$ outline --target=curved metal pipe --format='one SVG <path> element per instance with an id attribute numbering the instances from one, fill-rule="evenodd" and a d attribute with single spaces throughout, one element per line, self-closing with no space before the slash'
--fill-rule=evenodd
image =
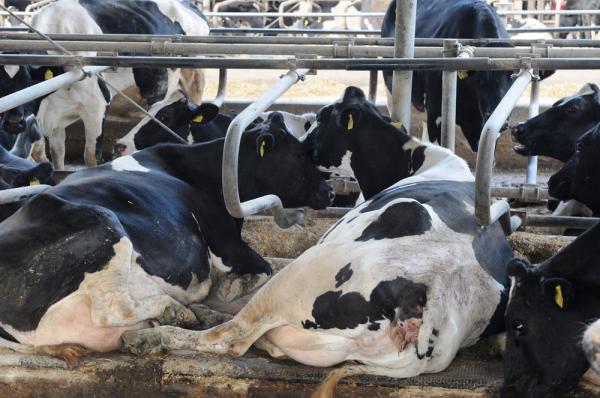
<path id="1" fill-rule="evenodd" d="M 496 142 L 500 135 L 500 130 L 515 106 L 519 98 L 531 82 L 533 73 L 531 69 L 522 69 L 511 87 L 500 102 L 484 126 L 481 135 L 477 157 L 476 170 L 475 175 L 476 179 L 475 194 L 475 216 L 477 223 L 481 226 L 489 226 L 506 213 L 507 206 L 495 202 L 492 210 L 491 195 L 491 180 L 494 162 L 494 158 Z"/>
<path id="2" fill-rule="evenodd" d="M 52 187 L 49 185 L 37 185 L 8 189 L 0 191 L 0 205 L 18 202 L 27 199 L 40 193 L 45 191 Z"/>
<path id="3" fill-rule="evenodd" d="M 266 110 L 284 93 L 293 85 L 304 77 L 309 72 L 308 68 L 299 70 L 291 70 L 281 77 L 279 81 L 265 94 L 245 109 L 232 121 L 226 135 L 223 152 L 223 165 L 222 169 L 223 193 L 225 204 L 228 211 L 233 217 L 241 218 L 269 209 L 273 209 L 275 220 L 280 227 L 287 228 L 302 220 L 304 216 L 304 209 L 285 210 L 280 199 L 277 195 L 267 195 L 241 203 L 239 194 L 238 175 L 238 165 L 239 149 L 242 135 L 248 125 L 259 115 Z"/>
<path id="4" fill-rule="evenodd" d="M 227 69 L 223 68 L 219 68 L 219 78 L 217 94 L 214 100 L 211 101 L 212 103 L 220 108 L 223 104 L 225 99 L 227 84 Z"/>

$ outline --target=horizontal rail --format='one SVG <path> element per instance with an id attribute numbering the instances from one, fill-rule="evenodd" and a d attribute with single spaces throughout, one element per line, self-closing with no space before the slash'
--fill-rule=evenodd
<path id="1" fill-rule="evenodd" d="M 599 222 L 600 218 L 590 217 L 553 216 L 525 215 L 523 222 L 523 226 L 534 227 L 562 227 L 574 229 L 587 229 Z"/>
<path id="2" fill-rule="evenodd" d="M 104 42 L 152 42 L 158 46 L 163 41 L 179 43 L 186 43 L 257 44 L 341 44 L 390 46 L 394 46 L 394 38 L 369 37 L 312 37 L 250 36 L 223 36 L 219 35 L 203 36 L 163 35 L 150 35 L 142 34 L 136 35 L 114 34 L 47 34 L 53 41 Z M 600 47 L 600 40 L 582 39 L 518 39 L 481 38 L 477 39 L 456 39 L 462 45 L 480 46 L 490 43 L 509 43 L 515 46 L 523 46 L 528 47 L 534 44 L 541 43 L 558 47 Z M 27 40 L 46 41 L 35 33 L 0 32 L 0 40 Z M 443 47 L 443 38 L 415 38 L 416 47 Z M 237 33 L 244 33 L 250 29 L 240 28 L 225 28 L 226 32 Z M 210 33 L 219 33 L 220 29 L 213 29 Z M 276 29 L 277 31 L 286 32 L 290 30 Z M 310 30 L 300 30 L 305 33 Z"/>
<path id="3" fill-rule="evenodd" d="M 294 69 L 299 68 L 337 70 L 428 70 L 512 70 L 519 69 L 526 65 L 537 69 L 550 70 L 562 69 L 566 70 L 587 69 L 600 69 L 600 58 L 535 58 L 531 59 L 499 58 L 494 59 L 488 58 L 455 59 L 443 58 L 413 58 L 405 59 L 387 58 L 383 59 L 367 58 L 340 58 L 304 59 L 291 57 L 287 58 L 212 58 L 190 57 L 134 56 L 78 56 L 5 54 L 0 54 L 0 65 L 74 66 L 105 65 L 111 67 L 163 67 L 253 69 Z"/>
<path id="4" fill-rule="evenodd" d="M 3 190 L 0 191 L 0 205 L 19 202 L 20 201 L 25 200 L 46 190 L 52 187 L 48 185 L 39 184 L 41 185 L 28 186 L 22 187 Z"/>
<path id="5" fill-rule="evenodd" d="M 257 38 L 242 44 L 231 43 L 227 39 L 228 45 L 224 46 L 216 40 L 209 43 L 184 43 L 168 41 L 125 42 L 83 41 L 56 41 L 52 43 L 40 40 L 0 40 L 0 51 L 31 51 L 38 52 L 55 50 L 57 42 L 65 49 L 72 52 L 96 52 L 113 53 L 124 52 L 132 54 L 177 55 L 285 55 L 293 56 L 300 53 L 335 58 L 376 58 L 381 57 L 392 58 L 394 54 L 394 47 L 387 45 L 361 45 L 350 42 L 334 42 L 330 44 L 273 44 L 272 40 L 267 40 L 271 45 L 266 45 Z M 565 57 L 570 58 L 600 58 L 600 48 L 561 47 L 557 48 L 542 46 L 530 47 L 473 47 L 473 54 L 475 58 L 506 58 L 528 56 L 551 58 Z M 414 47 L 414 58 L 438 58 L 443 56 L 443 47 Z"/>

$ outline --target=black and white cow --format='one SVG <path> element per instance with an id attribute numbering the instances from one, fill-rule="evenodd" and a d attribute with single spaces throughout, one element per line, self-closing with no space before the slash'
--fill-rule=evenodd
<path id="1" fill-rule="evenodd" d="M 17 156 L 0 146 L 0 191 L 8 189 L 40 184 L 53 185 L 54 182 L 52 178 L 53 170 L 50 163 L 37 164 L 30 160 Z M 19 209 L 24 203 L 24 201 L 0 204 L 0 223 Z"/>
<path id="2" fill-rule="evenodd" d="M 564 166 L 550 178 L 548 183 L 549 189 L 549 194 L 553 197 L 562 200 L 569 200 L 573 199 L 584 204 L 592 210 L 595 216 L 600 214 L 600 123 L 586 133 L 577 142 L 575 152 Z"/>
<path id="3" fill-rule="evenodd" d="M 509 37 L 500 19 L 492 7 L 480 0 L 419 0 L 417 4 L 416 37 L 423 38 L 463 38 L 467 39 L 490 38 L 508 39 Z M 462 74 L 458 80 L 456 122 L 461 128 L 472 150 L 476 151 L 483 126 L 511 85 L 510 71 L 469 71 Z M 441 126 L 442 73 L 438 71 L 421 72 L 415 71 L 413 75 L 412 102 L 414 107 L 421 111 L 427 111 L 427 130 L 431 141 L 440 142 Z M 392 0 L 385 15 L 381 31 L 382 37 L 395 37 L 395 19 L 396 1 Z M 387 89 L 391 92 L 392 78 L 392 71 L 384 71 L 383 75 Z M 511 46 L 500 43 L 485 46 Z"/>
<path id="4" fill-rule="evenodd" d="M 353 374 L 370 374 L 403 377 L 444 370 L 450 363 L 459 349 L 474 343 L 483 336 L 501 331 L 508 283 L 505 266 L 513 254 L 499 225 L 481 229 L 476 223 L 473 214 L 474 179 L 465 161 L 444 148 L 418 141 L 388 122 L 358 88 L 349 87 L 341 101 L 324 108 L 317 115 L 317 125 L 309 142 L 317 162 L 325 166 L 338 164 L 347 150 L 352 152 L 352 167 L 368 200 L 345 215 L 312 247 L 272 278 L 231 321 L 203 332 L 167 327 L 123 334 L 123 340 L 130 350 L 137 353 L 165 349 L 185 349 L 242 355 L 255 343 L 277 357 L 286 356 L 310 366 L 331 366 L 348 360 L 362 363 L 340 368 L 327 378 L 316 396 L 329 398 L 339 378 Z"/>
<path id="5" fill-rule="evenodd" d="M 11 134 L 1 129 L 0 130 L 0 147 L 9 150 L 11 154 L 22 158 L 26 158 L 30 155 L 33 143 L 34 143 L 42 138 L 42 134 L 39 128 L 36 118 L 32 115 L 31 115 L 25 119 L 26 125 L 24 131 L 18 134 Z"/>
<path id="6" fill-rule="evenodd" d="M 122 331 L 147 327 L 153 322 L 188 324 L 196 319 L 184 305 L 200 301 L 207 295 L 217 274 L 228 273 L 218 291 L 225 299 L 230 289 L 262 283 L 271 273 L 271 265 L 241 240 L 241 220 L 229 216 L 223 202 L 221 172 L 223 143 L 222 139 L 195 145 L 164 144 L 117 159 L 102 166 L 73 173 L 58 185 L 30 199 L 22 209 L 0 224 L 0 292 L 0 345 L 22 352 L 43 352 L 65 357 L 76 355 L 78 349 L 62 344 L 77 344 L 95 351 L 108 351 L 118 348 Z M 282 116 L 274 113 L 269 120 L 243 135 L 240 150 L 239 186 L 241 199 L 246 200 L 270 193 L 278 195 L 286 206 L 326 207 L 331 201 L 331 189 L 322 178 L 300 142 L 286 131 Z"/>
<path id="7" fill-rule="evenodd" d="M 165 103 L 155 109 L 154 116 L 183 139 L 190 143 L 199 143 L 225 137 L 228 127 L 236 114 L 219 114 L 219 107 L 209 103 L 197 105 L 190 101 L 183 94 Z M 150 147 L 157 144 L 167 142 L 177 142 L 175 138 L 149 118 L 145 117 L 128 133 L 116 142 L 114 148 L 114 156 L 128 155 L 138 150 Z M 299 139 L 303 137 L 315 120 L 315 115 L 311 113 L 297 115 L 286 112 L 278 112 L 283 116 L 286 126 L 292 135 Z M 265 112 L 252 123 L 250 128 L 266 120 L 272 112 Z M 203 123 L 208 118 L 210 123 Z"/>
<path id="8" fill-rule="evenodd" d="M 559 20 L 559 24 L 561 27 L 582 26 L 600 25 L 600 15 L 567 15 L 560 15 Z M 600 0 L 567 0 L 562 10 L 600 10 Z M 593 33 L 591 36 L 589 32 L 582 32 L 578 33 L 574 32 L 570 34 L 575 37 L 586 38 L 593 38 Z M 569 34 L 568 32 L 561 32 L 559 36 L 566 39 Z"/>
<path id="9" fill-rule="evenodd" d="M 578 93 L 561 99 L 555 103 L 550 108 L 533 118 L 519 124 L 512 128 L 512 137 L 517 143 L 514 147 L 515 152 L 524 156 L 548 156 L 566 163 L 574 153 L 578 139 L 600 122 L 600 89 L 595 83 L 588 83 L 582 87 Z"/>
<path id="10" fill-rule="evenodd" d="M 584 335 L 583 342 L 583 347 L 586 354 L 589 362 L 592 368 L 596 373 L 596 374 L 600 379 L 600 319 L 591 325 L 586 331 Z"/>
<path id="11" fill-rule="evenodd" d="M 600 317 L 600 270 L 597 265 L 600 254 L 600 224 L 597 224 L 551 258 L 535 267 L 525 261 L 516 259 L 509 263 L 508 270 L 512 283 L 506 315 L 507 339 L 504 361 L 505 367 L 505 377 L 502 398 L 552 398 L 561 396 L 573 388 L 590 367 L 582 348 L 581 339 L 587 324 Z M 597 368 L 599 359 L 593 356 L 594 350 L 589 345 L 592 362 Z M 595 345 L 598 341 L 593 339 L 595 329 L 591 328 L 587 336 Z"/>
<path id="12" fill-rule="evenodd" d="M 127 34 L 183 34 L 203 36 L 208 35 L 209 29 L 205 16 L 188 0 L 133 0 L 129 1 L 109 0 L 61 0 L 42 8 L 32 16 L 31 22 L 34 27 L 45 33 L 69 33 L 92 34 L 114 33 Z M 111 96 L 106 86 L 94 76 L 75 83 L 46 96 L 33 107 L 44 133 L 49 140 L 53 163 L 57 170 L 64 169 L 64 153 L 65 127 L 81 119 L 85 128 L 85 144 L 84 159 L 87 166 L 95 166 L 98 140 L 101 136 L 103 121 Z M 103 75 L 110 83 L 121 90 L 134 86 L 138 88 L 141 96 L 149 106 L 172 96 L 182 88 L 195 103 L 200 103 L 204 84 L 203 70 L 193 69 L 150 68 L 121 68 L 114 71 L 107 71 Z M 0 75 L 0 87 L 10 87 L 3 90 L 3 96 L 34 83 L 25 76 L 31 73 L 31 68 L 11 66 L 4 66 L 4 73 Z M 34 157 L 39 160 L 46 160 L 42 141 L 35 148 Z M 42 77 L 49 78 L 57 75 L 49 68 L 41 68 Z M 19 107 L 11 113 L 24 113 Z M 96 55 L 92 52 L 83 55 Z"/>

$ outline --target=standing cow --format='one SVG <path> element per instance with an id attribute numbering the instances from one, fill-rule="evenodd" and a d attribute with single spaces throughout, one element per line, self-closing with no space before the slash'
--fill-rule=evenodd
<path id="1" fill-rule="evenodd" d="M 208 35 L 209 29 L 205 16 L 188 0 L 132 0 L 128 1 L 110 0 L 61 0 L 43 8 L 32 16 L 31 24 L 43 33 L 122 34 Z M 65 128 L 78 120 L 82 120 L 85 128 L 85 144 L 84 159 L 87 166 L 96 166 L 96 154 L 98 141 L 101 137 L 103 121 L 112 96 L 105 84 L 96 77 L 92 76 L 55 92 L 36 102 L 32 111 L 36 113 L 44 134 L 48 137 L 54 166 L 59 170 L 64 169 Z M 107 80 L 121 90 L 134 86 L 138 88 L 141 96 L 149 106 L 167 100 L 182 88 L 194 102 L 200 103 L 204 84 L 203 70 L 194 69 L 150 68 L 121 68 L 102 74 Z M 48 79 L 60 73 L 57 69 L 5 66 L 0 74 L 0 86 L 6 87 L 1 95 L 9 94 L 42 79 Z M 12 124 L 20 123 L 27 113 L 23 105 L 5 113 L 4 118 L 12 120 Z M 35 150 L 34 157 L 39 160 L 45 159 L 42 140 Z M 84 55 L 96 55 L 93 51 Z M 34 74 L 40 76 L 36 80 Z"/>
<path id="2" fill-rule="evenodd" d="M 477 0 L 418 0 L 417 5 L 416 38 L 457 38 L 468 39 L 489 38 L 508 39 L 509 37 L 501 21 L 493 8 L 484 2 Z M 460 74 L 457 90 L 456 122 L 461 128 L 472 150 L 476 151 L 483 126 L 511 85 L 510 72 L 502 71 L 466 71 Z M 442 71 L 415 72 L 413 74 L 412 101 L 413 106 L 420 111 L 427 111 L 427 131 L 432 142 L 440 142 L 441 128 Z M 396 0 L 393 0 L 386 12 L 382 27 L 382 37 L 395 37 L 395 27 Z M 383 75 L 387 89 L 391 92 L 392 80 L 392 71 L 384 71 Z M 486 47 L 511 46 L 506 43 L 487 44 Z"/>
<path id="3" fill-rule="evenodd" d="M 192 145 L 165 144 L 122 157 L 102 166 L 73 173 L 58 185 L 34 197 L 19 211 L 0 224 L 0 324 L 0 346 L 27 353 L 46 353 L 68 358 L 74 358 L 80 351 L 73 343 L 95 351 L 109 351 L 118 348 L 122 331 L 147 327 L 156 323 L 189 325 L 195 321 L 195 315 L 184 306 L 205 299 L 217 277 L 222 280 L 217 292 L 219 296 L 229 300 L 264 282 L 271 273 L 271 265 L 241 240 L 241 220 L 229 216 L 223 202 L 221 169 L 224 139 Z M 267 194 L 277 194 L 285 206 L 323 208 L 330 204 L 332 192 L 307 154 L 302 144 L 287 131 L 280 114 L 274 113 L 268 120 L 242 135 L 240 150 L 240 198 L 245 201 Z"/>
<path id="4" fill-rule="evenodd" d="M 166 349 L 185 349 L 243 355 L 254 342 L 276 357 L 286 356 L 310 366 L 330 366 L 347 361 L 357 361 L 362 364 L 345 366 L 333 372 L 319 389 L 317 397 L 330 397 L 334 386 L 341 377 L 354 374 L 369 374 L 402 377 L 441 371 L 448 366 L 460 348 L 473 344 L 482 337 L 501 331 L 508 280 L 504 266 L 512 254 L 499 224 L 483 229 L 476 224 L 473 214 L 474 178 L 463 160 L 444 148 L 418 141 L 388 122 L 358 87 L 349 87 L 340 102 L 323 108 L 317 115 L 317 125 L 307 143 L 317 163 L 327 167 L 339 165 L 345 153 L 351 151 L 351 165 L 367 200 L 342 218 L 311 248 L 273 277 L 231 321 L 204 332 L 165 327 L 124 334 L 125 343 L 133 353 Z"/>

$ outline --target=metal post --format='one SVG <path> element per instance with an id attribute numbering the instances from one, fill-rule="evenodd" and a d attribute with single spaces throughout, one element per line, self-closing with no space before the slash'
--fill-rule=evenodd
<path id="1" fill-rule="evenodd" d="M 456 108 L 457 90 L 457 71 L 442 71 L 442 104 L 441 112 L 442 116 L 441 125 L 441 145 L 455 153 Z M 458 52 L 458 41 L 453 39 L 444 40 L 444 57 L 456 57 Z"/>
<path id="2" fill-rule="evenodd" d="M 32 196 L 36 195 L 52 187 L 51 185 L 38 185 L 22 187 L 10 189 L 0 191 L 0 205 L 18 202 L 27 199 Z"/>
<path id="3" fill-rule="evenodd" d="M 246 128 L 257 116 L 263 112 L 294 84 L 303 78 L 309 72 L 308 68 L 300 70 L 291 70 L 280 78 L 279 82 L 260 98 L 241 112 L 231 123 L 226 135 L 223 153 L 223 164 L 222 173 L 224 202 L 229 213 L 236 218 L 241 218 L 269 209 L 273 209 L 275 220 L 280 227 L 287 228 L 302 220 L 304 215 L 303 209 L 296 209 L 291 212 L 286 212 L 279 197 L 275 195 L 268 195 L 241 203 L 239 195 L 238 178 L 238 156 L 241 137 Z"/>
<path id="4" fill-rule="evenodd" d="M 414 54 L 414 47 L 417 0 L 397 0 L 396 5 L 395 50 L 394 53 L 394 58 L 413 58 Z M 406 71 L 394 70 L 392 86 L 391 116 L 395 119 L 401 121 L 410 133 L 411 115 L 412 71 Z"/>
<path id="5" fill-rule="evenodd" d="M 373 103 L 375 104 L 376 102 L 377 91 L 378 79 L 378 72 L 377 70 L 373 70 L 369 72 L 369 87 L 368 100 Z"/>
<path id="6" fill-rule="evenodd" d="M 53 78 L 0 98 L 0 114 L 21 105 L 53 92 L 63 87 L 83 79 L 90 74 L 94 74 L 101 73 L 110 67 L 105 66 L 93 66 L 68 72 Z"/>
<path id="7" fill-rule="evenodd" d="M 508 204 L 503 200 L 495 202 L 492 206 L 490 192 L 496 142 L 500 135 L 500 130 L 515 106 L 519 98 L 528 86 L 532 78 L 532 71 L 523 69 L 517 76 L 511 87 L 500 102 L 484 126 L 482 132 L 477 155 L 476 172 L 475 207 L 475 215 L 477 223 L 481 226 L 488 226 L 495 222 L 502 216 L 506 214 Z"/>
<path id="8" fill-rule="evenodd" d="M 530 102 L 528 110 L 528 119 L 531 119 L 539 114 L 539 78 L 535 78 L 532 80 L 531 87 Z M 537 184 L 537 178 L 538 158 L 539 157 L 535 156 L 528 157 L 528 162 L 526 180 L 526 184 Z"/>

